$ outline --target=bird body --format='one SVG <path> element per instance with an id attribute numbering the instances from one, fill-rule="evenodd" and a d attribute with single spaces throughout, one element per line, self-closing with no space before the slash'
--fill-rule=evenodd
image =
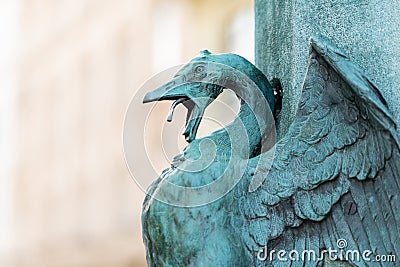
<path id="1" fill-rule="evenodd" d="M 297 113 L 286 135 L 273 146 L 267 144 L 267 151 L 262 147 L 273 135 L 271 118 L 274 111 L 274 99 L 272 89 L 265 77 L 250 63 L 233 56 L 204 54 L 178 73 L 176 78 L 195 83 L 199 94 L 209 94 L 211 101 L 194 101 L 199 115 L 224 88 L 230 88 L 234 82 L 243 85 L 236 92 L 242 99 L 241 109 L 236 119 L 228 126 L 200 139 L 194 139 L 197 128 L 187 129 L 190 143 L 184 150 L 150 187 L 144 203 L 142 219 L 144 240 L 147 250 L 148 266 L 341 266 L 336 264 L 350 264 L 354 266 L 396 266 L 394 262 L 373 262 L 367 258 L 342 257 L 330 262 L 325 250 L 334 249 L 361 253 L 371 250 L 370 258 L 377 255 L 395 255 L 400 251 L 400 163 L 399 144 L 395 125 L 380 92 L 348 58 L 345 54 L 323 36 L 312 37 L 308 69 Z M 238 70 L 252 81 L 250 82 L 238 75 L 222 74 L 215 80 L 216 73 L 223 72 L 220 65 L 216 69 L 204 62 L 222 63 Z M 288 254 L 278 257 L 276 251 L 296 251 L 298 258 L 288 260 Z M 161 90 L 169 96 L 179 83 L 175 81 Z M 299 256 L 305 251 L 314 251 L 313 258 L 306 259 Z M 180 93 L 179 97 L 194 98 L 194 91 L 185 87 L 192 95 Z M 146 100 L 164 100 L 153 96 Z M 188 126 L 197 126 L 201 122 L 196 121 Z M 226 82 L 211 85 L 216 80 Z M 258 87 L 258 91 L 251 86 L 252 82 Z M 204 67 L 198 71 L 199 63 Z M 268 114 L 266 107 L 272 108 Z"/>
<path id="2" fill-rule="evenodd" d="M 230 217 L 233 201 L 228 201 L 234 193 L 228 189 L 224 196 L 204 205 L 188 207 L 191 203 L 185 203 L 186 193 L 175 190 L 165 190 L 166 198 L 175 200 L 180 203 L 180 207 L 159 201 L 154 195 L 167 183 L 173 184 L 184 187 L 200 187 L 212 183 L 223 175 L 229 178 L 239 169 L 244 170 L 243 159 L 258 155 L 262 138 L 258 123 L 248 104 L 243 103 L 239 112 L 237 119 L 225 128 L 220 129 L 206 137 L 191 141 L 180 155 L 175 157 L 170 168 L 164 171 L 160 177 L 150 186 L 143 206 L 142 220 L 145 244 L 148 248 L 147 258 L 150 266 L 237 266 L 238 260 L 236 256 L 245 253 L 240 245 L 240 236 L 236 235 L 230 231 L 232 221 Z M 251 137 L 245 145 L 232 149 L 232 141 L 238 143 L 243 134 Z M 199 170 L 189 172 L 192 167 Z M 243 259 L 243 267 L 248 260 Z M 243 121 L 247 121 L 244 129 Z M 229 136 L 231 132 L 234 136 Z"/>

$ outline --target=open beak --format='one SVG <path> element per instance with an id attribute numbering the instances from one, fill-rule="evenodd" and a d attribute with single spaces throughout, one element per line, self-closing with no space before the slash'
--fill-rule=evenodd
<path id="1" fill-rule="evenodd" d="M 149 92 L 145 95 L 143 99 L 143 103 L 147 103 L 156 101 L 169 100 L 175 100 L 171 106 L 168 116 L 167 121 L 172 122 L 173 113 L 175 109 L 179 104 L 184 104 L 189 110 L 188 104 L 184 102 L 190 99 L 185 93 L 187 84 L 183 83 L 183 79 L 176 77 L 171 81 L 154 90 Z"/>
<path id="2" fill-rule="evenodd" d="M 185 138 L 189 143 L 195 139 L 200 122 L 202 117 L 204 113 L 204 110 L 198 107 L 193 99 L 187 95 L 188 90 L 187 86 L 193 86 L 193 84 L 186 83 L 182 78 L 178 76 L 166 84 L 154 90 L 149 92 L 145 95 L 143 99 L 143 103 L 147 103 L 157 101 L 170 100 L 174 100 L 171 106 L 167 119 L 167 121 L 171 122 L 173 117 L 173 113 L 175 109 L 179 104 L 183 104 L 187 109 L 188 111 L 186 119 L 186 127 L 184 133 Z"/>
<path id="3" fill-rule="evenodd" d="M 143 103 L 147 103 L 156 101 L 169 100 L 173 100 L 177 99 L 181 97 L 186 97 L 184 90 L 184 88 L 187 83 L 179 76 L 169 82 L 152 91 L 148 92 L 144 97 L 143 99 Z"/>

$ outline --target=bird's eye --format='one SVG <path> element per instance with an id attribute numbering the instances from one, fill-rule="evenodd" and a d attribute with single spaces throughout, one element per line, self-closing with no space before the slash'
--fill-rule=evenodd
<path id="1" fill-rule="evenodd" d="M 198 73 L 205 71 L 204 70 L 204 66 L 198 66 L 195 68 L 195 72 Z"/>

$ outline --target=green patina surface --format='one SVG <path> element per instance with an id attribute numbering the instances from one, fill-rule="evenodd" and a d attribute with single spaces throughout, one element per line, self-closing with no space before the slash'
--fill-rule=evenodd
<path id="1" fill-rule="evenodd" d="M 307 64 L 308 40 L 311 35 L 320 33 L 328 37 L 341 46 L 349 55 L 350 59 L 360 66 L 371 79 L 380 88 L 397 123 L 400 122 L 400 24 L 400 0 L 315 0 L 311 1 L 297 0 L 255 0 L 256 30 L 256 65 L 271 79 L 275 77 L 280 78 L 285 92 L 283 103 L 282 122 L 282 134 L 287 130 L 294 116 L 300 98 L 301 88 Z"/>
<path id="2" fill-rule="evenodd" d="M 372 262 L 365 258 L 345 258 L 340 261 L 328 261 L 325 250 L 357 251 L 359 255 L 370 250 L 369 257 L 393 255 L 399 258 L 400 238 L 400 155 L 396 124 L 388 109 L 383 93 L 345 53 L 323 35 L 312 37 L 305 78 L 292 124 L 282 115 L 280 123 L 290 124 L 284 136 L 276 144 L 276 150 L 262 150 L 261 145 L 273 134 L 275 102 L 272 88 L 265 76 L 252 64 L 238 55 L 230 54 L 215 55 L 204 51 L 181 69 L 172 81 L 147 94 L 143 102 L 175 100 L 172 108 L 179 104 L 185 105 L 189 113 L 185 134 L 189 144 L 183 151 L 150 187 L 144 203 L 142 216 L 143 234 L 149 266 L 316 266 L 399 266 L 394 262 Z M 207 107 L 226 88 L 232 89 L 242 100 L 239 114 L 232 123 L 203 138 L 196 139 L 197 128 Z M 276 253 L 282 250 L 289 252 L 294 250 L 299 254 L 312 250 L 319 260 L 308 260 L 303 257 L 292 263 L 285 255 Z M 265 258 L 265 252 L 275 251 L 274 257 Z M 283 80 L 287 76 L 278 76 Z"/>

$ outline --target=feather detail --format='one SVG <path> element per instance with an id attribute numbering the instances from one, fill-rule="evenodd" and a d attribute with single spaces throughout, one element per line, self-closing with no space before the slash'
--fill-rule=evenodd
<path id="1" fill-rule="evenodd" d="M 255 232 L 248 233 L 257 243 L 264 240 L 266 236 L 259 233 L 259 225 L 253 221 L 268 219 L 269 225 L 264 229 L 270 234 L 268 242 L 274 249 L 293 244 L 300 250 L 306 249 L 305 239 L 317 250 L 325 248 L 335 248 L 337 239 L 346 237 L 350 249 L 370 249 L 383 255 L 390 255 L 400 244 L 400 216 L 398 212 L 400 208 L 400 158 L 395 126 L 378 89 L 370 82 L 354 64 L 344 57 L 335 53 L 320 53 L 318 42 L 312 45 L 307 73 L 304 83 L 302 95 L 296 116 L 286 136 L 278 142 L 274 160 L 272 167 L 257 190 L 247 193 L 247 206 L 243 209 L 250 210 L 254 218 L 251 222 Z M 277 237 L 271 233 L 272 218 L 276 218 L 274 228 L 279 229 Z M 320 232 L 308 232 L 312 225 L 321 227 Z M 279 220 L 282 216 L 277 210 L 284 207 L 286 220 Z M 289 233 L 294 233 L 295 239 L 288 240 Z M 380 228 L 390 221 L 391 228 Z M 274 266 L 286 266 L 273 261 Z M 304 266 L 318 266 L 308 262 Z M 262 207 L 253 201 L 262 202 Z M 367 266 L 363 263 L 356 263 L 360 266 Z M 260 211 L 263 206 L 266 213 Z M 250 166 L 255 160 L 250 160 Z M 327 49 L 334 49 L 328 45 Z"/>

